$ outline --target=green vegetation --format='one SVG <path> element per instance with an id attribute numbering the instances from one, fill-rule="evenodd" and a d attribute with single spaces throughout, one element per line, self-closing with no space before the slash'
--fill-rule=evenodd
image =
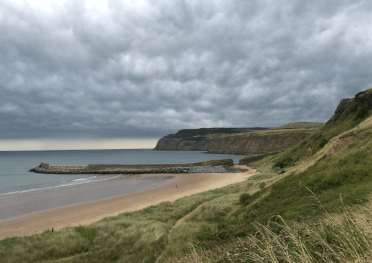
<path id="1" fill-rule="evenodd" d="M 234 163 L 233 159 L 229 158 L 231 159 L 214 160 L 207 161 L 196 163 L 195 163 L 192 165 L 199 166 L 210 165 L 215 166 L 220 165 L 229 166 L 233 166 L 234 164 Z"/>
<path id="2" fill-rule="evenodd" d="M 372 209 L 371 205 L 372 173 L 372 118 L 369 111 L 361 107 L 356 112 L 348 114 L 343 114 L 323 125 L 296 146 L 250 164 L 261 172 L 243 182 L 218 189 L 186 197 L 173 202 L 167 202 L 138 211 L 104 219 L 87 226 L 71 228 L 25 237 L 0 240 L 0 258 L 5 262 L 265 262 L 372 262 Z M 226 160 L 202 162 L 201 165 L 212 165 L 225 164 Z"/>

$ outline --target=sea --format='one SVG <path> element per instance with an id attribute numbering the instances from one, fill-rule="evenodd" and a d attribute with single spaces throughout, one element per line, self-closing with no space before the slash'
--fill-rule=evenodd
<path id="1" fill-rule="evenodd" d="M 118 150 L 65 150 L 43 151 L 0 151 L 0 195 L 9 195 L 68 186 L 91 183 L 113 179 L 120 175 L 93 175 L 39 174 L 28 171 L 44 162 L 55 165 L 77 165 L 100 164 L 182 164 L 221 159 L 232 158 L 236 164 L 242 156 L 240 155 L 216 154 L 208 154 L 198 151 L 158 151 L 151 149 L 126 149 Z"/>

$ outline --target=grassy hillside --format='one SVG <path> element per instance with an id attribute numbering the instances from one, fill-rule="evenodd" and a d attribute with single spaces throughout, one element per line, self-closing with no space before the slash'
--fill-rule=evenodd
<path id="1" fill-rule="evenodd" d="M 343 100 L 332 118 L 295 147 L 267 157 L 250 165 L 258 169 L 260 173 L 241 183 L 183 198 L 171 203 L 167 202 L 137 212 L 127 213 L 105 219 L 87 226 L 71 228 L 22 238 L 10 238 L 0 241 L 0 258 L 5 262 L 372 262 L 372 223 L 370 219 L 372 214 L 370 196 L 372 192 L 372 142 L 371 91 L 369 90 L 350 100 Z"/>
<path id="2" fill-rule="evenodd" d="M 320 123 L 301 122 L 297 122 L 277 127 L 267 129 L 263 129 L 251 130 L 243 131 L 243 130 L 238 133 L 220 133 L 210 134 L 206 136 L 210 139 L 215 139 L 229 137 L 247 137 L 252 136 L 273 135 L 277 135 L 286 136 L 290 135 L 294 133 L 306 133 L 311 134 L 316 130 L 324 124 Z"/>

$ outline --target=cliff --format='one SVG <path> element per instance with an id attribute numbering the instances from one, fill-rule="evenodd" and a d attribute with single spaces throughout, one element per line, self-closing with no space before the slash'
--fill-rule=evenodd
<path id="1" fill-rule="evenodd" d="M 184 129 L 179 131 L 175 134 L 171 134 L 164 137 L 159 140 L 154 150 L 165 151 L 208 151 L 210 143 L 209 136 L 219 134 L 235 134 L 245 132 L 249 132 L 263 130 L 267 128 L 201 128 L 199 129 Z"/>

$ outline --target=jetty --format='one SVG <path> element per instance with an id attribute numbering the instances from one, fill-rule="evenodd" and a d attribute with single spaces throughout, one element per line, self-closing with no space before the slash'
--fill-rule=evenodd
<path id="1" fill-rule="evenodd" d="M 30 172 L 49 174 L 142 174 L 165 173 L 170 173 L 174 174 L 183 173 L 224 173 L 239 172 L 235 168 L 231 168 L 234 164 L 232 159 L 225 159 L 223 160 L 217 160 L 186 164 L 144 164 L 132 165 L 110 164 L 100 164 L 78 165 L 52 165 L 43 162 L 37 167 L 31 169 Z"/>

